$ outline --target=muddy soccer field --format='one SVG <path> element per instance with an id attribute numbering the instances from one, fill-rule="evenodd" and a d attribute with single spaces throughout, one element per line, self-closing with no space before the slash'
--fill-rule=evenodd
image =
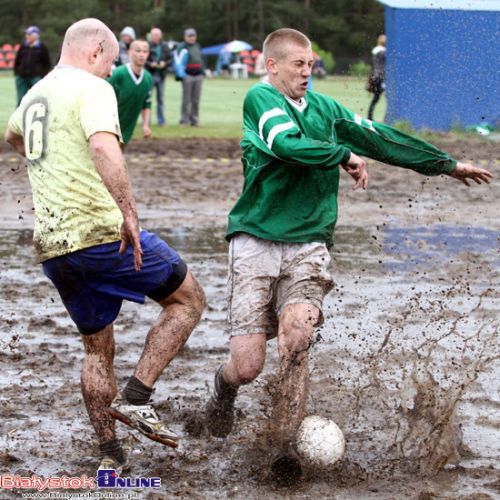
<path id="1" fill-rule="evenodd" d="M 326 471 L 307 467 L 302 481 L 293 488 L 277 488 L 267 479 L 268 420 L 277 364 L 277 342 L 269 342 L 266 367 L 257 381 L 239 392 L 236 430 L 225 440 L 209 437 L 203 426 L 202 410 L 212 385 L 214 371 L 229 351 L 225 330 L 226 243 L 224 235 L 227 214 L 240 192 L 242 181 L 238 141 L 192 140 L 132 142 L 126 154 L 142 227 L 157 232 L 182 254 L 205 290 L 208 303 L 201 322 L 182 351 L 159 380 L 152 400 L 163 417 L 183 438 L 178 450 L 167 449 L 118 424 L 118 434 L 129 450 L 132 477 L 161 477 L 161 490 L 128 490 L 136 498 L 252 498 L 424 499 L 439 498 L 486 499 L 500 496 L 500 427 L 498 314 L 500 289 L 499 219 L 500 179 L 497 144 L 443 137 L 439 145 L 459 158 L 493 170 L 494 183 L 468 188 L 448 177 L 429 178 L 401 169 L 370 162 L 370 188 L 365 192 L 352 192 L 350 178 L 342 171 L 339 218 L 330 267 L 337 285 L 325 302 L 325 320 L 311 354 L 311 388 L 307 412 L 332 418 L 344 431 L 348 446 L 343 462 Z M 0 150 L 0 369 L 0 474 L 78 477 L 95 474 L 98 451 L 78 387 L 83 346 L 56 293 L 36 263 L 32 243 L 33 210 L 25 165 L 3 144 Z M 120 386 L 131 375 L 149 326 L 160 310 L 149 301 L 143 306 L 125 302 L 115 328 L 117 347 L 115 366 Z M 20 498 L 22 491 L 0 491 L 1 498 Z"/>

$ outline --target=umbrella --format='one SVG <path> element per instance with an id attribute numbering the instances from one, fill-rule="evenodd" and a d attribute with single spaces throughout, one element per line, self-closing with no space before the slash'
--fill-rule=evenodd
<path id="1" fill-rule="evenodd" d="M 235 40 L 228 43 L 224 46 L 222 50 L 228 52 L 239 52 L 248 50 L 252 50 L 252 46 L 246 42 L 238 40 Z"/>

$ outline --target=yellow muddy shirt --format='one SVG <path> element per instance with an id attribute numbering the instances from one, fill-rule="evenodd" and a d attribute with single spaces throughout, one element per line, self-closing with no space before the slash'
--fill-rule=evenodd
<path id="1" fill-rule="evenodd" d="M 39 262 L 58 256 L 100 244 L 120 240 L 120 229 L 123 219 L 121 212 L 100 177 L 91 158 L 88 140 L 96 132 L 109 132 L 117 135 L 122 141 L 118 117 L 116 97 L 112 87 L 104 80 L 77 68 L 66 66 L 58 66 L 26 94 L 7 125 L 15 133 L 23 136 L 35 211 L 34 243 Z"/>

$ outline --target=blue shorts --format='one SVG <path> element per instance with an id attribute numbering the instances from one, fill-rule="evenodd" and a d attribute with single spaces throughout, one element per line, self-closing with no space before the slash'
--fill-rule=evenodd
<path id="1" fill-rule="evenodd" d="M 119 255 L 120 241 L 99 245 L 50 259 L 42 263 L 44 272 L 57 289 L 68 312 L 82 334 L 92 334 L 101 330 L 116 319 L 124 299 L 140 303 L 144 302 L 146 295 L 156 301 L 160 301 L 174 292 L 183 282 L 187 273 L 187 267 L 178 254 L 156 235 L 142 230 L 140 235 L 143 265 L 138 273 L 135 269 L 132 245 L 128 247 L 125 254 Z"/>

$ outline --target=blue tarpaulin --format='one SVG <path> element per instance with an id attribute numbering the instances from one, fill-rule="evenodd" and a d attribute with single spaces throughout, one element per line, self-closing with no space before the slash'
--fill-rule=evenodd
<path id="1" fill-rule="evenodd" d="M 387 39 L 386 83 L 387 87 L 387 120 L 391 122 L 402 120 L 409 121 L 413 127 L 419 129 L 448 130 L 455 126 L 472 126 L 483 123 L 497 128 L 500 124 L 500 102 L 498 98 L 500 86 L 500 73 L 498 69 L 500 58 L 500 45 L 498 41 L 498 31 L 500 24 L 500 0 L 379 0 L 385 7 L 385 24 Z"/>
<path id="2" fill-rule="evenodd" d="M 227 43 L 222 43 L 224 44 L 220 44 L 202 48 L 202 54 L 206 56 L 211 55 L 218 55 L 226 44 Z"/>

